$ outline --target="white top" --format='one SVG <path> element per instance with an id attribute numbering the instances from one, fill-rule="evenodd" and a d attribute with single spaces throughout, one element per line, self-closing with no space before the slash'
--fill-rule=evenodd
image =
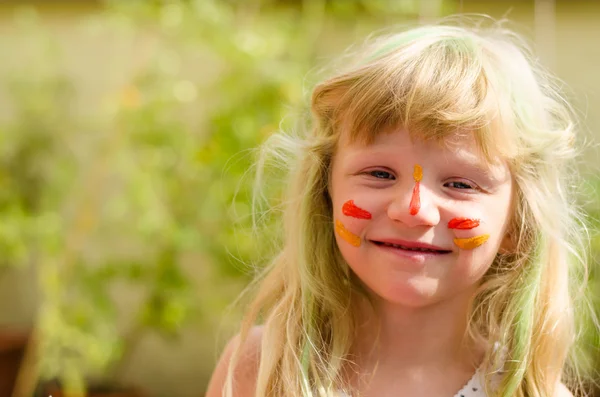
<path id="1" fill-rule="evenodd" d="M 485 393 L 483 376 L 481 375 L 480 368 L 478 368 L 471 378 L 453 397 L 487 397 L 487 394 Z M 342 392 L 339 395 L 339 397 L 349 397 L 351 396 Z"/>
<path id="2" fill-rule="evenodd" d="M 479 367 L 474 374 L 464 387 L 455 394 L 454 397 L 487 397 L 483 384 L 483 380 L 480 371 Z"/>

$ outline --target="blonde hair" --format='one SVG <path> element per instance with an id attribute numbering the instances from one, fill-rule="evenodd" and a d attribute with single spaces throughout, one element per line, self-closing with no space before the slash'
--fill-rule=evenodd
<path id="1" fill-rule="evenodd" d="M 503 365 L 502 381 L 493 387 L 490 375 L 486 379 L 488 394 L 509 397 L 551 396 L 562 375 L 565 382 L 571 380 L 569 355 L 575 339 L 574 303 L 585 269 L 584 228 L 572 194 L 576 174 L 569 161 L 575 157 L 573 111 L 560 93 L 557 82 L 537 64 L 523 39 L 496 22 L 489 27 L 466 27 L 445 22 L 375 39 L 358 52 L 343 72 L 315 86 L 312 97 L 312 128 L 297 134 L 275 134 L 262 146 L 257 183 L 262 184 L 261 174 L 270 159 L 289 171 L 289 185 L 282 201 L 284 240 L 280 251 L 257 279 L 257 292 L 242 326 L 242 342 L 259 318 L 264 322 L 256 396 L 332 396 L 345 388 L 341 372 L 347 364 L 355 327 L 352 294 L 361 288 L 339 252 L 334 237 L 331 203 L 327 191 L 330 166 L 341 131 L 348 131 L 352 139 L 368 143 L 389 127 L 402 126 L 417 138 L 443 141 L 459 134 L 472 134 L 489 162 L 498 156 L 508 162 L 517 188 L 509 230 L 515 250 L 498 254 L 475 296 L 470 316 L 469 336 L 499 343 L 504 349 L 489 349 L 482 365 L 486 374 Z M 230 364 L 227 396 L 232 394 L 233 370 L 239 357 L 239 348 Z"/>

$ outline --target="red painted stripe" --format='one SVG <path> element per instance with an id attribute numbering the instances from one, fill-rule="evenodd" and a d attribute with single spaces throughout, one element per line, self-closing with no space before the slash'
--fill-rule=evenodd
<path id="1" fill-rule="evenodd" d="M 419 212 L 421 204 L 420 201 L 420 182 L 417 181 L 414 186 L 411 200 L 410 204 L 409 209 L 411 215 L 415 215 Z"/>
<path id="2" fill-rule="evenodd" d="M 349 216 L 356 218 L 363 219 L 371 219 L 372 215 L 367 211 L 363 209 L 362 209 L 354 204 L 353 200 L 350 200 L 345 203 L 344 204 L 342 208 L 343 214 Z"/>
<path id="3" fill-rule="evenodd" d="M 460 218 L 452 218 L 448 223 L 448 228 L 453 229 L 472 229 L 480 225 L 480 221 L 478 219 Z"/>

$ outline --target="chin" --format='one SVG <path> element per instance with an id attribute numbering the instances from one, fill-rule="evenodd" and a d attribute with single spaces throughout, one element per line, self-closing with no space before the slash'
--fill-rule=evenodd
<path id="1" fill-rule="evenodd" d="M 435 304 L 444 298 L 439 295 L 439 291 L 437 287 L 437 280 L 433 280 L 426 284 L 436 284 L 434 285 L 416 285 L 413 283 L 398 284 L 390 286 L 383 291 L 376 291 L 377 298 L 391 304 L 414 309 L 423 308 Z"/>

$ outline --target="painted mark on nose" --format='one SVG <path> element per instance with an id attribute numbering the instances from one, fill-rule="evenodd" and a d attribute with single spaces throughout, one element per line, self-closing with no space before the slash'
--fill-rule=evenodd
<path id="1" fill-rule="evenodd" d="M 472 229 L 480 225 L 480 220 L 478 219 L 474 219 L 466 218 L 458 217 L 460 218 L 455 218 L 451 219 L 448 223 L 448 228 L 453 229 L 462 229 L 460 230 Z"/>
<path id="2" fill-rule="evenodd" d="M 469 238 L 454 238 L 454 242 L 458 247 L 466 250 L 470 250 L 478 247 L 485 243 L 489 239 L 490 235 L 488 233 L 483 235 L 477 236 Z"/>
<path id="3" fill-rule="evenodd" d="M 361 243 L 360 237 L 354 234 L 348 230 L 346 228 L 339 220 L 336 220 L 335 227 L 335 229 L 339 236 L 346 241 L 352 245 L 356 247 L 359 247 Z"/>
<path id="4" fill-rule="evenodd" d="M 371 219 L 372 217 L 371 213 L 355 205 L 353 200 L 349 200 L 343 204 L 342 211 L 344 215 L 360 219 Z"/>
<path id="5" fill-rule="evenodd" d="M 423 170 L 420 165 L 416 164 L 414 167 L 413 177 L 415 181 L 415 183 L 412 194 L 411 201 L 409 206 L 409 210 L 410 214 L 414 216 L 419 212 L 421 204 L 420 201 L 420 182 L 423 176 Z"/>

